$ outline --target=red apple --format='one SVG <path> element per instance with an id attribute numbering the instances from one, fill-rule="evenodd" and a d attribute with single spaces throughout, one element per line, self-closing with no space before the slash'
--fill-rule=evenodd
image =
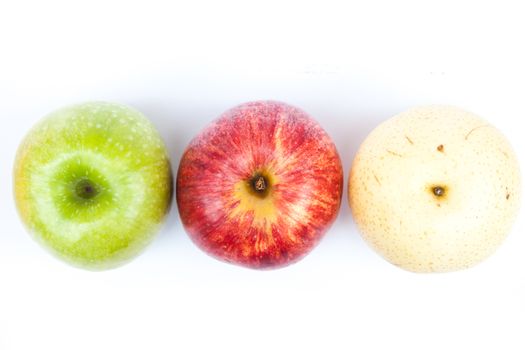
<path id="1" fill-rule="evenodd" d="M 183 154 L 177 177 L 177 201 L 182 223 L 194 242 L 210 255 L 224 261 L 252 268 L 272 268 L 285 266 L 302 258 L 314 248 L 336 217 L 340 206 L 343 182 L 342 166 L 334 143 L 320 125 L 301 110 L 280 102 L 263 101 L 243 104 L 226 112 L 193 139 Z"/>

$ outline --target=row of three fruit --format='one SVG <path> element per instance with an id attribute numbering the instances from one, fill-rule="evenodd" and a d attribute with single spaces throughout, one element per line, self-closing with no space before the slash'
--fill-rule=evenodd
<path id="1" fill-rule="evenodd" d="M 354 217 L 368 242 L 394 264 L 416 271 L 446 271 L 467 267 L 481 260 L 493 251 L 508 231 L 518 205 L 519 179 L 516 160 L 504 137 L 477 117 L 454 108 L 419 108 L 390 120 L 375 129 L 361 147 L 352 167 L 349 188 Z M 226 112 L 195 138 L 184 152 L 177 176 L 177 202 L 181 220 L 193 241 L 209 254 L 222 260 L 254 268 L 281 267 L 296 261 L 312 250 L 338 215 L 343 187 L 343 170 L 335 145 L 320 125 L 299 109 L 282 103 L 265 101 L 244 104 Z M 63 109 L 51 114 L 32 130 L 20 146 L 15 166 L 15 193 L 20 214 L 34 236 L 57 256 L 80 267 L 99 270 L 116 267 L 133 258 L 153 239 L 170 206 L 172 190 L 171 171 L 166 149 L 155 128 L 142 114 L 128 107 L 110 103 L 88 103 Z M 495 169 L 509 169 L 503 174 Z"/>

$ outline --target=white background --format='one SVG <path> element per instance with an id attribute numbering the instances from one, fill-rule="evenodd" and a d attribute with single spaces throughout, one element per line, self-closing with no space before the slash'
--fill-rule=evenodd
<path id="1" fill-rule="evenodd" d="M 151 1 L 0 1 L 0 349 L 305 349 L 525 349 L 525 253 L 524 218 L 521 214 L 510 235 L 494 256 L 471 270 L 446 274 L 414 274 L 399 269 L 382 260 L 362 241 L 353 224 L 345 193 L 339 218 L 318 247 L 302 261 L 283 270 L 254 271 L 218 262 L 198 250 L 183 231 L 175 205 L 160 236 L 141 257 L 119 269 L 96 274 L 69 267 L 51 257 L 27 236 L 17 216 L 12 198 L 11 171 L 17 145 L 30 127 L 45 114 L 64 105 L 91 100 L 106 100 L 127 103 L 149 116 L 167 142 L 175 170 L 185 145 L 200 129 L 226 109 L 243 102 L 261 99 L 281 100 L 300 107 L 316 118 L 334 139 L 343 160 L 346 177 L 358 145 L 378 123 L 416 104 L 454 104 L 483 116 L 503 131 L 514 145 L 523 167 L 525 144 L 521 122 L 525 115 L 525 11 L 519 7 L 520 1 L 416 1 L 300 2 L 272 1 L 188 1 L 184 3 Z"/>

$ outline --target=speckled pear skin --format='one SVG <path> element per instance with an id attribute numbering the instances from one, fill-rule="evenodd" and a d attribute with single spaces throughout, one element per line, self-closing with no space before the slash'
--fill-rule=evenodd
<path id="1" fill-rule="evenodd" d="M 14 168 L 14 192 L 19 214 L 34 238 L 56 256 L 78 267 L 93 270 L 102 270 L 117 267 L 137 256 L 155 236 L 170 206 L 172 191 L 172 183 L 169 159 L 163 142 L 152 124 L 139 112 L 124 105 L 102 102 L 91 102 L 68 107 L 52 113 L 36 125 L 28 134 L 19 147 Z M 79 196 L 79 189 L 88 191 L 84 197 Z"/>
<path id="2" fill-rule="evenodd" d="M 355 221 L 365 240 L 388 261 L 404 269 L 416 272 L 445 272 L 468 268 L 482 261 L 494 252 L 508 234 L 519 209 L 520 197 L 520 177 L 518 161 L 508 141 L 498 130 L 476 115 L 454 107 L 438 106 L 430 106 L 411 109 L 384 122 L 371 132 L 359 149 L 352 166 L 349 182 L 349 201 Z"/>

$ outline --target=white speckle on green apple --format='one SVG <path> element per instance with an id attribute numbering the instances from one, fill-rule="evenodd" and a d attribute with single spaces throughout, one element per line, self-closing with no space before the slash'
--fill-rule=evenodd
<path id="1" fill-rule="evenodd" d="M 56 111 L 45 118 L 32 129 L 19 147 L 14 169 L 14 188 L 17 205 L 21 218 L 37 240 L 60 258 L 74 265 L 93 270 L 101 270 L 117 267 L 137 256 L 154 237 L 170 207 L 172 192 L 172 182 L 169 158 L 164 145 L 154 126 L 139 112 L 124 105 L 102 102 L 92 102 L 69 107 Z M 129 138 L 131 133 L 135 133 L 139 141 Z"/>

